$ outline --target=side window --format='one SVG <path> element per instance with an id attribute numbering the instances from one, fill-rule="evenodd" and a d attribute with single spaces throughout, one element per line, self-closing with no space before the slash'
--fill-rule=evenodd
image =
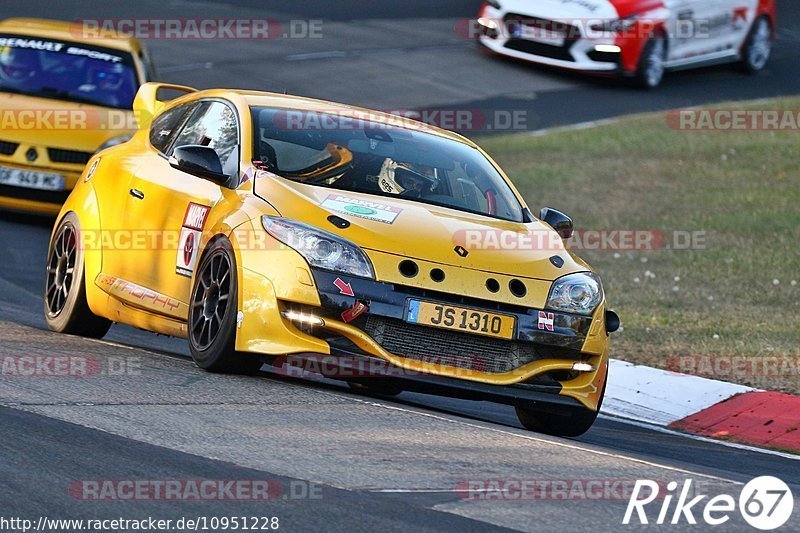
<path id="1" fill-rule="evenodd" d="M 170 142 L 188 115 L 194 108 L 197 104 L 191 103 L 181 105 L 167 111 L 156 117 L 152 122 L 150 128 L 150 141 L 153 146 L 161 152 L 165 152 Z"/>
<path id="2" fill-rule="evenodd" d="M 231 107 L 220 102 L 205 102 L 194 112 L 176 139 L 173 147 L 192 145 L 208 146 L 214 149 L 219 157 L 225 173 L 230 176 L 238 173 L 238 125 L 235 113 Z"/>

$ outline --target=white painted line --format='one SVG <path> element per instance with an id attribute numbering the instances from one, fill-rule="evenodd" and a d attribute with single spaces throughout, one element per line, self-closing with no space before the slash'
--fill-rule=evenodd
<path id="1" fill-rule="evenodd" d="M 558 133 L 584 130 L 618 123 L 630 119 L 634 119 L 662 115 L 676 111 L 707 109 L 715 105 L 721 108 L 728 108 L 735 104 L 750 105 L 759 105 L 773 103 L 783 98 L 777 97 L 775 98 L 765 98 L 752 100 L 732 101 L 728 101 L 716 103 L 708 103 L 678 108 L 617 116 L 609 118 L 541 129 L 518 134 L 522 136 L 540 137 L 546 135 Z"/>
<path id="2" fill-rule="evenodd" d="M 301 61 L 322 59 L 335 58 L 342 58 L 348 56 L 348 51 L 334 50 L 330 51 L 309 53 L 295 54 L 286 56 L 286 61 Z"/>
<path id="3" fill-rule="evenodd" d="M 208 70 L 213 68 L 214 63 L 210 62 L 205 62 L 201 63 L 197 63 L 181 65 L 170 66 L 162 67 L 157 67 L 158 72 L 159 74 L 166 73 L 173 73 L 189 71 L 194 70 Z"/>
<path id="4" fill-rule="evenodd" d="M 673 472 L 690 475 L 737 485 L 743 485 L 744 483 L 717 476 L 706 474 L 623 455 L 594 449 L 564 442 L 559 442 L 545 438 L 522 434 L 507 430 L 489 427 L 479 424 L 442 416 L 417 410 L 384 404 L 373 401 L 368 401 L 357 398 L 351 397 L 353 401 L 364 404 L 405 413 L 431 418 L 437 420 L 515 437 L 539 443 L 551 445 L 572 450 L 636 463 Z"/>
<path id="5" fill-rule="evenodd" d="M 410 488 L 412 489 L 397 488 L 399 489 L 368 489 L 367 492 L 378 493 L 392 493 L 435 494 L 441 494 L 464 493 L 466 494 L 478 492 L 501 492 L 496 489 L 416 489 Z"/>
<path id="6" fill-rule="evenodd" d="M 584 130 L 602 126 L 615 124 L 625 119 L 634 117 L 637 115 L 630 115 L 626 116 L 597 120 L 550 128 L 535 130 L 521 134 L 521 135 L 533 137 L 540 137 L 556 133 Z"/>
<path id="7" fill-rule="evenodd" d="M 794 460 L 800 460 L 800 455 L 789 454 L 784 452 L 713 439 L 707 437 L 679 432 L 654 424 L 647 420 L 639 420 L 631 418 L 625 414 L 633 412 L 635 406 L 626 409 L 622 415 L 616 415 L 614 408 L 607 408 L 610 399 L 608 395 L 609 388 L 600 417 L 606 419 L 671 435 L 678 436 L 697 441 Z M 345 398 L 361 403 L 367 404 L 408 413 L 413 413 L 437 419 L 520 437 L 538 442 L 554 444 L 563 447 L 580 450 L 611 457 L 631 460 L 644 464 L 669 470 L 697 475 L 728 482 L 741 484 L 734 481 L 680 469 L 612 453 L 589 449 L 574 445 L 552 441 L 547 439 L 512 432 L 447 418 L 429 413 L 362 400 L 351 395 L 346 395 Z M 143 348 L 134 347 L 100 339 L 87 339 L 86 340 L 115 347 L 141 351 L 156 356 L 166 355 Z M 638 369 L 655 370 L 648 367 L 638 366 L 625 362 L 611 359 L 612 368 L 621 368 L 634 367 Z M 713 380 L 675 374 L 679 379 L 690 378 L 713 382 Z M 317 391 L 321 393 L 335 395 L 338 399 L 343 396 L 329 391 Z M 746 387 L 724 383 L 722 384 L 752 390 Z M 612 382 L 609 377 L 609 387 L 616 387 Z M 664 371 L 657 371 L 667 374 L 674 374 Z M 441 492 L 435 489 L 431 492 Z"/>
<path id="8" fill-rule="evenodd" d="M 289 55 L 285 57 L 286 61 L 301 61 L 353 57 L 360 57 L 378 55 L 397 55 L 410 53 L 453 49 L 454 48 L 462 48 L 465 46 L 462 42 L 457 44 L 430 45 L 415 47 L 400 47 L 378 48 L 343 50 L 335 50 L 295 54 Z"/>

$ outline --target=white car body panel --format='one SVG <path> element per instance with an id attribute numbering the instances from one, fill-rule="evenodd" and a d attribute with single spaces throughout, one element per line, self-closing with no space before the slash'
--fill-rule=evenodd
<path id="1" fill-rule="evenodd" d="M 669 69 L 685 68 L 711 62 L 738 59 L 743 44 L 758 13 L 759 0 L 663 0 L 660 7 L 638 14 L 642 19 L 663 22 L 668 34 L 668 53 L 665 66 Z M 594 60 L 587 55 L 598 45 L 613 45 L 617 43 L 617 34 L 589 30 L 594 23 L 619 19 L 620 15 L 612 0 L 538 0 L 534 2 L 526 0 L 502 0 L 500 10 L 488 6 L 483 13 L 484 17 L 500 22 L 509 14 L 565 22 L 581 28 L 581 36 L 568 51 L 572 60 L 539 55 L 506 47 L 513 38 L 504 31 L 496 38 L 481 35 L 480 42 L 494 52 L 519 59 L 572 70 L 603 72 L 619 71 L 619 64 Z M 537 39 L 543 44 L 548 44 L 545 39 Z"/>

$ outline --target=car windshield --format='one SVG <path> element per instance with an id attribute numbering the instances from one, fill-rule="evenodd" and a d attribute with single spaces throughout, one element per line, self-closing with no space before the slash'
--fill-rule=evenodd
<path id="1" fill-rule="evenodd" d="M 253 107 L 251 111 L 256 132 L 254 136 L 254 159 L 275 174 L 295 181 L 339 190 L 402 198 L 521 223 L 524 219 L 522 207 L 506 181 L 480 151 L 463 143 L 431 133 L 409 130 L 392 121 L 374 117 L 357 119 L 336 114 L 260 107 Z"/>
<path id="2" fill-rule="evenodd" d="M 131 54 L 117 50 L 58 40 L 19 35 L 0 34 L 0 91 L 9 92 L 123 109 L 130 109 L 139 85 Z"/>

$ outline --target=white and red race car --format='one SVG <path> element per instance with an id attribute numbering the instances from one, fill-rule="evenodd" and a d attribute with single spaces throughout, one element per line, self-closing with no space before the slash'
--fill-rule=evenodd
<path id="1" fill-rule="evenodd" d="M 519 59 L 572 70 L 619 75 L 633 78 L 644 88 L 654 88 L 660 84 L 666 71 L 727 62 L 739 62 L 748 72 L 757 72 L 764 68 L 769 58 L 775 34 L 775 0 L 488 0 L 482 7 L 474 26 L 481 43 L 493 52 Z"/>

